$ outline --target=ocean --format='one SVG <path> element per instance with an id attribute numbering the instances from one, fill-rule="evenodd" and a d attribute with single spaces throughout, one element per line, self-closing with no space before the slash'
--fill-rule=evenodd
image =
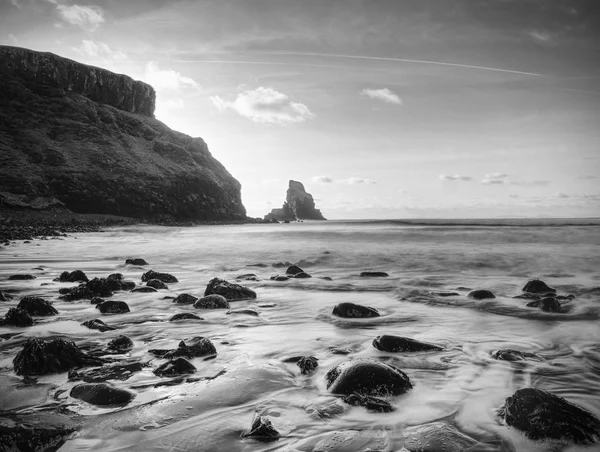
<path id="1" fill-rule="evenodd" d="M 103 450 L 176 451 L 359 450 L 343 444 L 318 449 L 302 449 L 303 439 L 326 432 L 356 430 L 384 435 L 385 450 L 400 451 L 406 430 L 430 422 L 445 422 L 478 443 L 472 450 L 493 451 L 599 450 L 531 441 L 498 420 L 496 412 L 506 398 L 520 388 L 533 387 L 550 391 L 600 416 L 600 220 L 534 220 L 340 221 L 186 227 L 130 226 L 60 238 L 13 244 L 0 248 L 0 291 L 15 294 L 15 300 L 0 303 L 0 318 L 26 294 L 50 299 L 60 314 L 37 318 L 34 327 L 0 327 L 0 411 L 25 413 L 57 406 L 81 417 L 81 429 L 60 447 L 60 451 Z M 135 347 L 122 358 L 141 361 L 149 365 L 126 380 L 110 383 L 135 392 L 135 399 L 124 407 L 98 407 L 68 396 L 71 388 L 81 381 L 69 381 L 66 373 L 46 375 L 28 383 L 14 373 L 12 360 L 29 337 L 66 338 L 85 350 L 103 345 L 120 333 L 132 339 Z M 327 371 L 343 361 L 368 358 L 392 363 L 408 375 L 414 389 L 390 400 L 396 411 L 387 413 L 371 412 L 362 407 L 347 407 L 326 417 L 314 415 L 333 400 L 324 383 Z M 119 273 L 141 285 L 141 275 L 149 269 L 174 274 L 179 281 L 156 293 L 117 292 L 111 299 L 126 301 L 132 312 L 102 316 L 88 300 L 69 302 L 58 300 L 58 289 L 75 285 L 52 281 L 63 271 L 83 270 L 90 278 Z M 155 386 L 166 380 L 151 373 L 166 360 L 149 355 L 148 349 L 177 348 L 179 341 L 196 336 L 208 337 L 218 350 L 215 359 L 191 359 L 197 370 L 192 381 Z M 232 308 L 254 308 L 259 316 L 226 314 L 227 310 L 198 310 L 163 297 L 187 293 L 200 298 L 214 276 L 245 285 L 258 293 L 255 300 L 230 302 Z M 538 277 L 562 295 L 575 295 L 560 314 L 524 306 L 528 300 L 515 299 L 527 281 Z M 444 351 L 416 353 L 388 353 L 373 348 L 372 340 L 386 333 L 440 345 Z M 281 438 L 267 443 L 241 436 L 249 429 L 255 414 L 269 417 Z M 344 319 L 332 315 L 333 306 L 344 301 L 376 308 L 382 316 L 368 319 Z M 492 352 L 509 348 L 535 353 L 541 360 L 512 362 L 495 360 Z M 288 358 L 306 354 L 318 358 L 317 371 L 305 376 Z M 284 274 L 288 263 L 296 263 L 313 278 L 275 281 L 269 277 Z M 497 298 L 476 301 L 467 297 L 468 289 L 490 289 Z M 97 317 L 118 330 L 101 332 L 80 325 Z M 201 316 L 204 320 L 169 322 L 170 317 L 185 311 Z M 141 257 L 151 265 L 145 267 L 125 265 L 125 258 Z M 8 281 L 9 274 L 33 273 L 35 280 Z M 390 276 L 378 278 L 359 277 L 362 271 L 384 271 Z M 235 279 L 244 274 L 255 274 L 257 281 Z M 439 296 L 439 292 L 456 292 L 453 296 Z"/>

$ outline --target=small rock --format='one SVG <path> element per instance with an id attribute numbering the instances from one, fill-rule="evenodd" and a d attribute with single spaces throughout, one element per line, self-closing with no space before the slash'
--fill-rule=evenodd
<path id="1" fill-rule="evenodd" d="M 230 310 L 226 313 L 229 315 L 230 314 L 239 314 L 255 316 L 259 316 L 259 314 L 256 310 L 249 308 L 239 308 L 241 309 L 236 309 Z"/>
<path id="2" fill-rule="evenodd" d="M 440 351 L 444 349 L 436 345 L 422 342 L 410 338 L 391 335 L 381 335 L 373 340 L 372 345 L 379 350 L 389 352 L 408 352 L 431 351 Z"/>
<path id="3" fill-rule="evenodd" d="M 194 304 L 198 299 L 198 298 L 186 293 L 184 293 L 179 295 L 171 302 L 178 304 Z"/>
<path id="4" fill-rule="evenodd" d="M 455 292 L 441 292 L 433 291 L 435 292 L 430 292 L 430 294 L 435 296 L 444 297 L 456 296 L 460 295 L 459 293 Z"/>
<path id="5" fill-rule="evenodd" d="M 256 298 L 256 293 L 252 290 L 244 286 L 238 284 L 230 283 L 222 279 L 217 278 L 213 278 L 209 283 L 206 288 L 204 295 L 205 296 L 212 294 L 216 294 L 224 296 L 228 301 L 250 299 Z"/>
<path id="6" fill-rule="evenodd" d="M 282 281 L 286 281 L 290 279 L 288 276 L 279 275 L 273 276 L 269 279 L 280 282 Z"/>
<path id="7" fill-rule="evenodd" d="M 125 301 L 108 300 L 104 302 L 96 305 L 96 309 L 99 309 L 101 313 L 105 314 L 110 313 L 114 314 L 131 312 L 130 311 L 129 307 Z"/>
<path id="8" fill-rule="evenodd" d="M 199 299 L 194 303 L 193 307 L 197 309 L 230 309 L 230 304 L 224 296 L 215 294 L 211 294 L 206 296 Z"/>
<path id="9" fill-rule="evenodd" d="M 380 315 L 375 308 L 359 305 L 352 303 L 345 302 L 337 305 L 333 308 L 332 314 L 339 317 L 346 318 L 362 318 L 379 317 Z"/>
<path id="10" fill-rule="evenodd" d="M 540 306 L 541 310 L 546 312 L 561 313 L 561 310 L 562 311 L 560 302 L 557 299 L 553 298 L 543 298 L 540 302 Z"/>
<path id="11" fill-rule="evenodd" d="M 300 273 L 302 273 L 305 271 L 299 267 L 295 265 L 292 265 L 288 267 L 286 271 L 286 275 L 290 275 L 294 276 Z"/>
<path id="12" fill-rule="evenodd" d="M 315 371 L 318 366 L 318 359 L 313 356 L 303 356 L 299 358 L 296 364 L 300 369 L 302 374 L 309 374 Z"/>
<path id="13" fill-rule="evenodd" d="M 94 405 L 100 406 L 119 405 L 124 405 L 130 402 L 135 396 L 135 394 L 129 391 L 111 386 L 105 383 L 84 383 L 75 386 L 71 389 L 70 396 Z"/>
<path id="14" fill-rule="evenodd" d="M 300 272 L 300 273 L 295 274 L 294 278 L 299 279 L 313 278 L 312 277 L 312 276 L 304 272 Z"/>
<path id="15" fill-rule="evenodd" d="M 128 352 L 132 350 L 134 345 L 131 339 L 124 335 L 120 335 L 110 341 L 107 345 L 107 349 L 112 352 L 120 353 L 124 353 Z"/>
<path id="16" fill-rule="evenodd" d="M 331 277 L 327 276 L 322 276 L 318 278 L 328 281 L 333 281 L 333 279 Z"/>
<path id="17" fill-rule="evenodd" d="M 82 323 L 81 325 L 86 327 L 90 329 L 97 330 L 103 332 L 111 330 L 115 330 L 115 328 L 107 325 L 102 320 L 98 319 L 92 319 L 94 320 L 89 320 Z"/>
<path id="18" fill-rule="evenodd" d="M 54 281 L 65 282 L 88 282 L 89 280 L 85 273 L 80 270 L 76 270 L 72 272 L 63 271 L 59 277 L 54 279 Z"/>
<path id="19" fill-rule="evenodd" d="M 48 316 L 57 315 L 58 311 L 54 308 L 50 302 L 42 298 L 38 297 L 30 296 L 26 296 L 21 299 L 17 307 L 22 309 L 32 316 Z"/>
<path id="20" fill-rule="evenodd" d="M 361 272 L 359 276 L 362 277 L 387 277 L 390 275 L 389 274 L 385 272 L 373 271 L 367 271 L 365 272 Z"/>
<path id="21" fill-rule="evenodd" d="M 272 264 L 272 267 L 277 268 L 283 268 L 287 267 L 292 266 L 292 263 L 285 261 L 287 262 L 277 262 Z"/>
<path id="22" fill-rule="evenodd" d="M 90 304 L 96 305 L 107 301 L 100 297 L 94 297 L 90 300 Z"/>
<path id="23" fill-rule="evenodd" d="M 196 373 L 196 367 L 192 365 L 189 361 L 181 357 L 175 359 L 163 364 L 153 371 L 154 374 L 161 377 L 184 375 L 185 374 Z"/>
<path id="24" fill-rule="evenodd" d="M 8 277 L 8 280 L 30 280 L 35 279 L 37 278 L 33 275 L 29 274 L 13 274 Z"/>
<path id="25" fill-rule="evenodd" d="M 543 361 L 543 358 L 533 353 L 510 349 L 501 349 L 492 353 L 492 356 L 494 359 L 508 361 L 524 361 L 530 359 L 536 361 Z"/>
<path id="26" fill-rule="evenodd" d="M 369 359 L 357 359 L 344 362 L 330 369 L 325 376 L 327 388 L 334 394 L 360 394 L 374 396 L 380 396 L 399 395 L 404 393 L 411 389 L 412 385 L 407 375 L 394 366 Z"/>
<path id="27" fill-rule="evenodd" d="M 152 279 L 157 279 L 165 283 L 177 283 L 178 279 L 174 276 L 170 274 L 166 273 L 161 273 L 150 270 L 142 275 L 141 281 L 146 282 Z"/>
<path id="28" fill-rule="evenodd" d="M 550 287 L 544 282 L 540 280 L 530 280 L 525 285 L 522 290 L 523 292 L 536 293 L 541 293 L 539 294 L 550 292 L 556 293 L 556 290 Z"/>
<path id="29" fill-rule="evenodd" d="M 149 265 L 144 259 L 140 258 L 128 258 L 127 260 L 126 258 L 125 264 L 127 265 L 144 266 Z"/>
<path id="30" fill-rule="evenodd" d="M 63 294 L 58 298 L 65 301 L 72 301 L 84 299 L 91 299 L 95 296 L 93 292 L 89 290 L 86 284 L 81 284 L 77 286 L 67 289 L 59 289 L 59 293 Z M 112 295 L 112 293 L 108 296 Z"/>
<path id="31" fill-rule="evenodd" d="M 146 286 L 148 286 L 158 290 L 161 289 L 168 289 L 168 286 L 162 281 L 158 279 L 152 279 L 148 281 L 147 280 Z"/>
<path id="32" fill-rule="evenodd" d="M 18 308 L 10 308 L 6 314 L 3 321 L 0 324 L 1 325 L 20 327 L 26 327 L 31 326 L 34 324 L 33 320 L 27 311 L 23 309 L 16 307 Z"/>
<path id="33" fill-rule="evenodd" d="M 218 354 L 213 343 L 208 338 L 198 337 L 194 337 L 186 342 L 182 341 L 178 344 L 178 349 L 150 349 L 148 352 L 160 358 L 171 359 L 179 357 L 185 357 L 191 359 L 191 358 L 209 356 Z"/>
<path id="34" fill-rule="evenodd" d="M 244 280 L 255 281 L 259 281 L 258 277 L 254 274 L 253 274 L 249 273 L 251 274 L 244 274 L 236 276 L 235 280 Z"/>
<path id="35" fill-rule="evenodd" d="M 488 299 L 492 299 L 496 298 L 496 297 L 492 291 L 485 289 L 478 289 L 474 290 L 471 290 L 467 295 L 467 297 L 472 299 L 479 300 Z"/>
<path id="36" fill-rule="evenodd" d="M 203 320 L 203 318 L 199 317 L 198 316 L 191 313 L 180 313 L 173 315 L 169 320 L 169 321 L 190 320 Z"/>
<path id="37" fill-rule="evenodd" d="M 346 403 L 352 406 L 361 406 L 365 407 L 368 411 L 381 412 L 391 412 L 395 410 L 395 409 L 390 403 L 383 399 L 375 397 L 364 395 L 355 394 L 351 394 L 344 397 L 343 400 Z"/>
<path id="38" fill-rule="evenodd" d="M 255 415 L 249 432 L 243 435 L 246 437 L 248 437 L 263 441 L 269 441 L 276 440 L 280 436 L 278 431 L 273 427 L 271 421 L 265 417 Z"/>
<path id="39" fill-rule="evenodd" d="M 158 291 L 154 288 L 150 286 L 142 286 L 140 287 L 135 288 L 130 292 L 137 293 L 151 293 L 156 292 Z"/>

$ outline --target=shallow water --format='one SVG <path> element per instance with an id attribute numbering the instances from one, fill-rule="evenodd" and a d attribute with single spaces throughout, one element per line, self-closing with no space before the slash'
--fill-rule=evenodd
<path id="1" fill-rule="evenodd" d="M 517 432 L 498 423 L 494 412 L 517 389 L 530 386 L 554 392 L 600 416 L 600 297 L 584 291 L 600 286 L 600 225 L 525 226 L 413 225 L 391 222 L 309 222 L 284 225 L 205 226 L 192 228 L 126 227 L 57 240 L 40 240 L 0 248 L 0 290 L 20 295 L 39 295 L 52 300 L 60 316 L 39 319 L 33 328 L 0 328 L 0 381 L 3 387 L 0 408 L 17 412 L 58 401 L 86 418 L 82 430 L 62 446 L 61 451 L 104 450 L 221 450 L 225 451 L 280 450 L 314 434 L 343 429 L 386 430 L 390 437 L 389 451 L 401 449 L 404 428 L 440 420 L 455 425 L 460 431 L 480 442 L 478 451 L 543 451 L 555 446 L 530 442 Z M 125 408 L 97 408 L 67 396 L 72 385 L 65 373 L 40 377 L 37 385 L 25 385 L 13 372 L 12 360 L 28 337 L 66 337 L 83 347 L 103 345 L 120 333 L 132 338 L 136 347 L 125 357 L 150 362 L 150 366 L 126 380 L 111 383 L 136 391 L 136 398 Z M 305 408 L 328 395 L 323 375 L 333 366 L 348 359 L 365 357 L 388 360 L 409 375 L 415 389 L 391 401 L 398 409 L 391 413 L 371 413 L 357 406 L 329 419 L 313 419 Z M 174 274 L 180 281 L 157 293 L 117 293 L 111 298 L 128 302 L 131 313 L 103 316 L 87 301 L 66 302 L 58 300 L 58 288 L 75 285 L 51 281 L 65 270 L 82 269 L 90 278 L 118 272 L 139 284 L 145 268 L 123 265 L 127 257 L 143 257 L 154 270 Z M 218 349 L 216 360 L 192 359 L 198 370 L 194 377 L 211 377 L 226 371 L 215 379 L 155 387 L 162 380 L 151 371 L 165 361 L 148 354 L 151 348 L 176 348 L 180 340 L 195 336 L 208 336 Z M 261 281 L 242 281 L 259 294 L 257 300 L 232 302 L 232 308 L 254 307 L 260 316 L 227 315 L 225 310 L 199 311 L 188 305 L 176 305 L 162 297 L 186 292 L 201 297 L 210 278 L 219 277 L 232 281 L 242 273 L 255 273 Z M 512 299 L 531 278 L 540 278 L 563 294 L 576 294 L 567 314 L 554 314 L 525 307 L 526 300 Z M 441 345 L 445 351 L 411 354 L 379 352 L 370 343 L 379 334 L 395 334 Z M 240 437 L 250 426 L 254 413 L 268 415 L 283 438 L 267 444 Z M 348 320 L 331 316 L 333 305 L 347 301 L 375 307 L 383 316 L 372 319 Z M 513 363 L 493 360 L 490 353 L 501 348 L 515 348 L 539 354 L 544 361 Z M 314 278 L 274 283 L 269 277 L 286 271 L 271 265 L 282 261 L 297 262 Z M 296 355 L 314 355 L 320 360 L 316 373 L 302 376 L 297 366 L 281 359 Z M 497 296 L 495 300 L 473 301 L 458 287 L 491 289 Z M 79 325 L 96 317 L 120 329 L 103 333 Z M 204 321 L 167 322 L 177 312 L 194 312 Z M 358 273 L 368 270 L 388 271 L 388 278 L 359 278 Z M 34 281 L 6 281 L 14 273 L 36 274 Z M 0 316 L 18 303 L 17 299 L 0 303 Z M 430 291 L 458 291 L 458 296 L 438 297 Z M 347 355 L 333 353 L 332 348 L 347 349 Z M 333 281 L 317 278 L 328 275 Z"/>

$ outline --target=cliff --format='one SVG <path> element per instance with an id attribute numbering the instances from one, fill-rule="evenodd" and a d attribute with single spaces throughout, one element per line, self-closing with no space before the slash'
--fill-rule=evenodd
<path id="1" fill-rule="evenodd" d="M 307 193 L 302 183 L 294 180 L 290 180 L 288 189 L 286 193 L 286 200 L 281 209 L 274 209 L 263 218 L 267 221 L 271 221 L 275 220 L 280 221 L 311 220 L 326 220 L 321 213 L 319 209 L 316 209 L 315 203 L 311 194 Z"/>
<path id="2" fill-rule="evenodd" d="M 85 65 L 52 54 L 11 47 L 0 46 L 0 208 L 24 207 L 29 208 L 63 207 L 77 213 L 100 213 L 148 219 L 203 220 L 223 220 L 246 219 L 246 213 L 241 201 L 240 185 L 210 153 L 205 141 L 172 130 L 154 118 L 155 93 L 152 86 L 106 70 Z"/>

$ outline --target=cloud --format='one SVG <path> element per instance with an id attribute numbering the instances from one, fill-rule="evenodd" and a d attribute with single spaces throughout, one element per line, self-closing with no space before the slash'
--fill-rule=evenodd
<path id="1" fill-rule="evenodd" d="M 472 180 L 472 177 L 468 176 L 464 176 L 456 174 L 454 175 L 445 175 L 443 174 L 438 176 L 440 180 L 457 181 L 468 181 Z"/>
<path id="2" fill-rule="evenodd" d="M 503 173 L 488 173 L 487 175 L 486 173 L 481 183 L 487 185 L 494 184 L 498 185 L 507 183 L 507 181 L 508 175 Z"/>
<path id="3" fill-rule="evenodd" d="M 105 21 L 103 9 L 94 5 L 89 6 L 73 5 L 66 5 L 60 4 L 56 6 L 59 17 L 65 22 L 70 24 L 79 26 L 84 29 L 92 31 Z M 50 3 L 56 4 L 56 3 L 50 0 Z"/>
<path id="4" fill-rule="evenodd" d="M 315 176 L 312 178 L 312 182 L 317 183 L 332 183 L 334 182 L 332 178 L 325 176 Z"/>
<path id="5" fill-rule="evenodd" d="M 235 100 L 231 102 L 224 100 L 218 96 L 211 96 L 210 99 L 219 111 L 223 112 L 227 110 L 231 110 L 246 118 L 258 123 L 283 124 L 301 123 L 315 116 L 305 104 L 292 101 L 288 96 L 269 87 L 260 87 L 253 90 L 246 90 L 239 94 Z"/>
<path id="6" fill-rule="evenodd" d="M 570 198 L 570 196 L 564 193 L 560 192 L 559 192 L 555 195 L 559 198 Z"/>
<path id="7" fill-rule="evenodd" d="M 199 89 L 200 87 L 198 83 L 191 78 L 182 75 L 177 71 L 166 69 L 160 69 L 156 62 L 149 62 L 146 66 L 143 80 L 154 87 L 158 91 L 171 91 L 178 92 L 184 88 L 190 88 Z"/>
<path id="8" fill-rule="evenodd" d="M 353 185 L 358 184 L 376 184 L 376 181 L 367 178 L 357 177 L 354 176 L 349 178 L 339 180 L 339 182 Z"/>
<path id="9" fill-rule="evenodd" d="M 102 42 L 97 42 L 89 40 L 82 40 L 82 44 L 78 47 L 72 49 L 84 56 L 96 59 L 100 59 L 104 62 L 109 62 L 122 61 L 127 59 L 127 57 L 122 51 L 114 51 L 106 44 Z"/>
<path id="10" fill-rule="evenodd" d="M 361 95 L 366 96 L 372 99 L 379 100 L 384 101 L 382 102 L 390 103 L 398 105 L 402 105 L 402 101 L 399 96 L 394 93 L 387 88 L 380 89 L 363 89 L 360 93 Z"/>
<path id="11" fill-rule="evenodd" d="M 550 44 L 554 41 L 550 33 L 542 31 L 537 30 L 533 30 L 528 33 L 531 38 L 535 41 L 544 44 Z"/>
<path id="12" fill-rule="evenodd" d="M 511 185 L 516 185 L 525 187 L 546 186 L 550 184 L 550 181 L 546 180 L 535 180 L 531 181 L 509 181 L 508 183 Z"/>

